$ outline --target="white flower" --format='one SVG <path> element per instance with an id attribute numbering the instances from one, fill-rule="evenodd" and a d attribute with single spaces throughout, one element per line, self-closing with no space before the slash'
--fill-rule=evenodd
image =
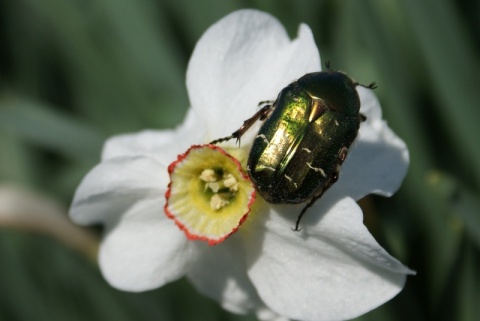
<path id="1" fill-rule="evenodd" d="M 362 223 L 363 215 L 355 201 L 370 193 L 389 196 L 396 191 L 405 175 L 409 160 L 408 151 L 404 143 L 392 132 L 381 118 L 380 106 L 371 90 L 358 87 L 361 103 L 361 112 L 367 116 L 340 172 L 340 178 L 304 216 L 301 232 L 291 231 L 302 205 L 262 205 L 252 220 L 221 244 L 209 247 L 205 242 L 191 240 L 164 214 L 165 194 L 169 180 L 167 166 L 194 144 L 204 144 L 214 139 L 228 135 L 256 112 L 258 101 L 275 99 L 278 92 L 292 81 L 307 73 L 321 70 L 320 58 L 309 27 L 301 24 L 296 40 L 291 41 L 278 21 L 266 13 L 250 10 L 242 10 L 229 15 L 208 29 L 196 46 L 187 70 L 187 84 L 191 107 L 183 124 L 175 130 L 149 131 L 113 137 L 105 145 L 100 163 L 84 178 L 75 195 L 70 214 L 77 224 L 104 224 L 105 230 L 99 256 L 100 267 L 104 276 L 113 287 L 129 291 L 142 291 L 156 288 L 185 276 L 204 294 L 218 301 L 225 309 L 239 314 L 254 310 L 261 319 L 337 320 L 352 318 L 369 311 L 389 300 L 403 288 L 407 274 L 414 273 L 388 254 L 374 239 Z M 242 137 L 242 146 L 248 145 L 261 124 L 257 124 Z"/>

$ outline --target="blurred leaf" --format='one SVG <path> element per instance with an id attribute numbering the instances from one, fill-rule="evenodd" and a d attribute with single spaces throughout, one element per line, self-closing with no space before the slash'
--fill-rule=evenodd
<path id="1" fill-rule="evenodd" d="M 99 158 L 101 147 L 105 138 L 100 134 L 91 128 L 67 116 L 53 110 L 53 109 L 35 102 L 16 98 L 7 98 L 3 97 L 0 101 L 0 130 L 14 134 L 28 141 L 39 145 L 45 148 L 50 149 L 76 160 L 91 163 Z"/>
<path id="2" fill-rule="evenodd" d="M 474 248 L 467 244 L 465 248 L 464 254 L 458 274 L 457 302 L 458 306 L 457 311 L 456 320 L 467 321 L 477 321 L 480 314 L 480 307 L 478 303 L 480 300 L 480 278 L 478 272 L 480 268 L 479 252 L 474 250 Z"/>
<path id="3" fill-rule="evenodd" d="M 449 212 L 446 203 L 448 199 L 429 188 L 424 180 L 421 186 L 425 189 L 421 192 L 426 201 L 431 203 L 428 209 L 423 212 L 415 213 L 422 216 L 425 224 L 422 237 L 424 252 L 425 275 L 428 279 L 429 291 L 429 303 L 432 307 L 436 306 L 445 290 L 448 280 L 451 275 L 455 263 L 458 259 L 462 237 L 462 233 L 460 221 Z"/>
<path id="4" fill-rule="evenodd" d="M 32 232 L 45 235 L 56 239 L 63 244 L 82 253 L 91 260 L 96 261 L 99 239 L 86 229 L 73 224 L 68 217 L 67 210 L 57 201 L 42 194 L 12 185 L 4 184 L 0 186 L 0 228 L 8 228 Z"/>
<path id="5" fill-rule="evenodd" d="M 480 129 L 478 122 L 480 111 L 478 104 L 480 98 L 478 87 L 480 80 L 480 66 L 478 58 L 478 52 L 475 51 L 473 42 L 459 13 L 451 1 L 439 1 L 431 0 L 423 1 L 408 0 L 399 2 L 410 21 L 414 37 L 421 49 L 420 54 L 428 68 L 429 78 L 433 86 L 437 87 L 435 99 L 443 118 L 445 126 L 449 131 L 454 148 L 465 164 L 470 168 L 470 172 L 476 180 L 477 187 L 480 187 L 480 156 L 480 148 L 478 148 L 478 137 L 480 137 Z"/>
<path id="6" fill-rule="evenodd" d="M 0 180 L 5 181 L 21 183 L 27 185 L 31 183 L 31 169 L 30 152 L 22 142 L 20 138 L 15 135 L 6 132 L 0 129 Z"/>
<path id="7" fill-rule="evenodd" d="M 35 61 L 23 42 L 43 38 L 42 46 L 37 49 L 45 59 L 37 64 L 51 64 L 59 74 L 63 81 L 61 85 L 66 88 L 59 95 L 66 94 L 67 102 L 75 109 L 110 134 L 148 127 L 160 128 L 173 125 L 181 120 L 188 105 L 188 99 L 184 83 L 185 75 L 185 62 L 180 59 L 179 51 L 169 29 L 163 25 L 162 16 L 152 1 L 118 1 L 114 2 L 106 0 L 95 2 L 48 0 L 41 2 L 29 0 L 23 0 L 9 4 L 20 13 L 16 19 L 28 23 L 33 19 L 42 27 L 21 29 L 18 35 L 12 35 L 12 42 L 22 54 L 19 58 L 23 57 L 26 62 Z"/>
<path id="8" fill-rule="evenodd" d="M 436 267 L 423 276 L 420 266 L 411 266 L 412 269 L 416 269 L 422 277 L 428 278 L 427 298 L 432 307 L 437 303 L 446 284 L 452 267 L 456 259 L 460 239 L 456 231 L 447 228 L 443 209 L 431 191 L 426 188 L 425 173 L 434 166 L 431 145 L 426 134 L 429 128 L 422 124 L 421 109 L 419 109 L 414 95 L 416 76 L 416 72 L 410 68 L 409 51 L 413 49 L 410 45 L 411 40 L 398 25 L 404 21 L 402 16 L 391 17 L 387 12 L 398 14 L 397 2 L 389 1 L 370 1 L 360 2 L 345 2 L 341 17 L 338 21 L 337 36 L 337 51 L 349 64 L 349 70 L 360 72 L 369 68 L 369 61 L 373 60 L 372 67 L 378 68 L 380 79 L 375 79 L 379 84 L 379 95 L 386 95 L 382 105 L 384 116 L 390 127 L 407 143 L 411 157 L 411 164 L 401 191 L 407 195 L 409 203 L 402 206 L 403 212 L 410 215 L 403 217 L 406 225 L 418 229 L 415 233 L 421 233 L 423 260 Z M 410 243 L 410 252 L 413 250 Z"/>
<path id="9" fill-rule="evenodd" d="M 461 228 L 465 230 L 470 238 L 475 244 L 478 249 L 480 249 L 480 197 L 471 191 L 458 180 L 454 177 L 445 173 L 439 172 L 431 172 L 428 180 L 435 193 L 439 195 L 442 200 L 442 204 L 451 217 L 450 219 L 454 221 L 453 224 L 462 224 L 456 227 L 457 229 Z"/>

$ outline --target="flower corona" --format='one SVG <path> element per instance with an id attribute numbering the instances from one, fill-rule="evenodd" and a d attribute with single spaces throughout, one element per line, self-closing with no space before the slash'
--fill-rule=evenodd
<path id="1" fill-rule="evenodd" d="M 170 180 L 166 194 L 165 214 L 170 218 L 183 230 L 189 239 L 207 241 L 211 246 L 220 243 L 237 230 L 246 219 L 256 195 L 255 190 L 248 176 L 243 170 L 239 161 L 217 146 L 208 144 L 203 146 L 194 145 L 183 154 L 179 155 L 177 160 L 171 163 L 168 169 Z"/>

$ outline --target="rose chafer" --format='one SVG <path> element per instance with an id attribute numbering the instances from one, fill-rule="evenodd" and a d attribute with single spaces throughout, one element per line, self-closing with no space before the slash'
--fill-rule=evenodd
<path id="1" fill-rule="evenodd" d="M 242 135 L 258 120 L 264 121 L 253 142 L 247 164 L 247 171 L 259 194 L 268 202 L 278 204 L 296 204 L 308 201 L 297 218 L 295 230 L 299 231 L 299 223 L 306 210 L 314 204 L 338 179 L 340 168 L 347 155 L 350 146 L 357 136 L 361 122 L 367 119 L 360 111 L 360 101 L 356 87 L 361 86 L 372 89 L 376 88 L 375 82 L 366 86 L 354 81 L 343 72 L 331 70 L 327 62 L 327 71 L 308 73 L 281 90 L 275 101 L 261 102 L 262 108 L 250 118 L 236 131 L 229 136 L 215 140 L 212 145 L 235 138 L 239 141 Z"/>

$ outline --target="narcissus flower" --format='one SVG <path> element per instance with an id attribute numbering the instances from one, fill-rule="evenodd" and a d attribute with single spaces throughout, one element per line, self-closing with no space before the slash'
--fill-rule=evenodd
<path id="1" fill-rule="evenodd" d="M 229 15 L 210 27 L 197 44 L 187 69 L 187 84 L 191 107 L 184 122 L 177 129 L 160 131 L 153 130 L 113 137 L 106 142 L 100 163 L 84 178 L 75 195 L 70 213 L 72 219 L 79 224 L 103 224 L 105 228 L 99 254 L 100 267 L 104 276 L 113 287 L 128 291 L 142 291 L 156 288 L 185 276 L 202 293 L 216 300 L 226 309 L 235 313 L 255 312 L 260 319 L 339 320 L 352 318 L 367 312 L 389 300 L 403 288 L 407 275 L 414 273 L 388 254 L 374 239 L 363 224 L 363 214 L 356 201 L 370 193 L 389 196 L 397 190 L 406 173 L 409 161 L 408 151 L 403 141 L 396 136 L 382 119 L 380 105 L 371 90 L 358 87 L 362 113 L 367 116 L 341 170 L 339 179 L 308 211 L 301 223 L 302 231 L 296 232 L 291 230 L 303 205 L 271 205 L 262 200 L 245 174 L 244 162 L 260 121 L 242 137 L 240 148 L 233 140 L 216 146 L 207 144 L 212 140 L 229 135 L 256 112 L 260 101 L 273 100 L 282 88 L 307 73 L 321 70 L 319 54 L 308 25 L 300 25 L 297 38 L 291 41 L 279 22 L 268 14 L 252 10 L 242 10 Z"/>

